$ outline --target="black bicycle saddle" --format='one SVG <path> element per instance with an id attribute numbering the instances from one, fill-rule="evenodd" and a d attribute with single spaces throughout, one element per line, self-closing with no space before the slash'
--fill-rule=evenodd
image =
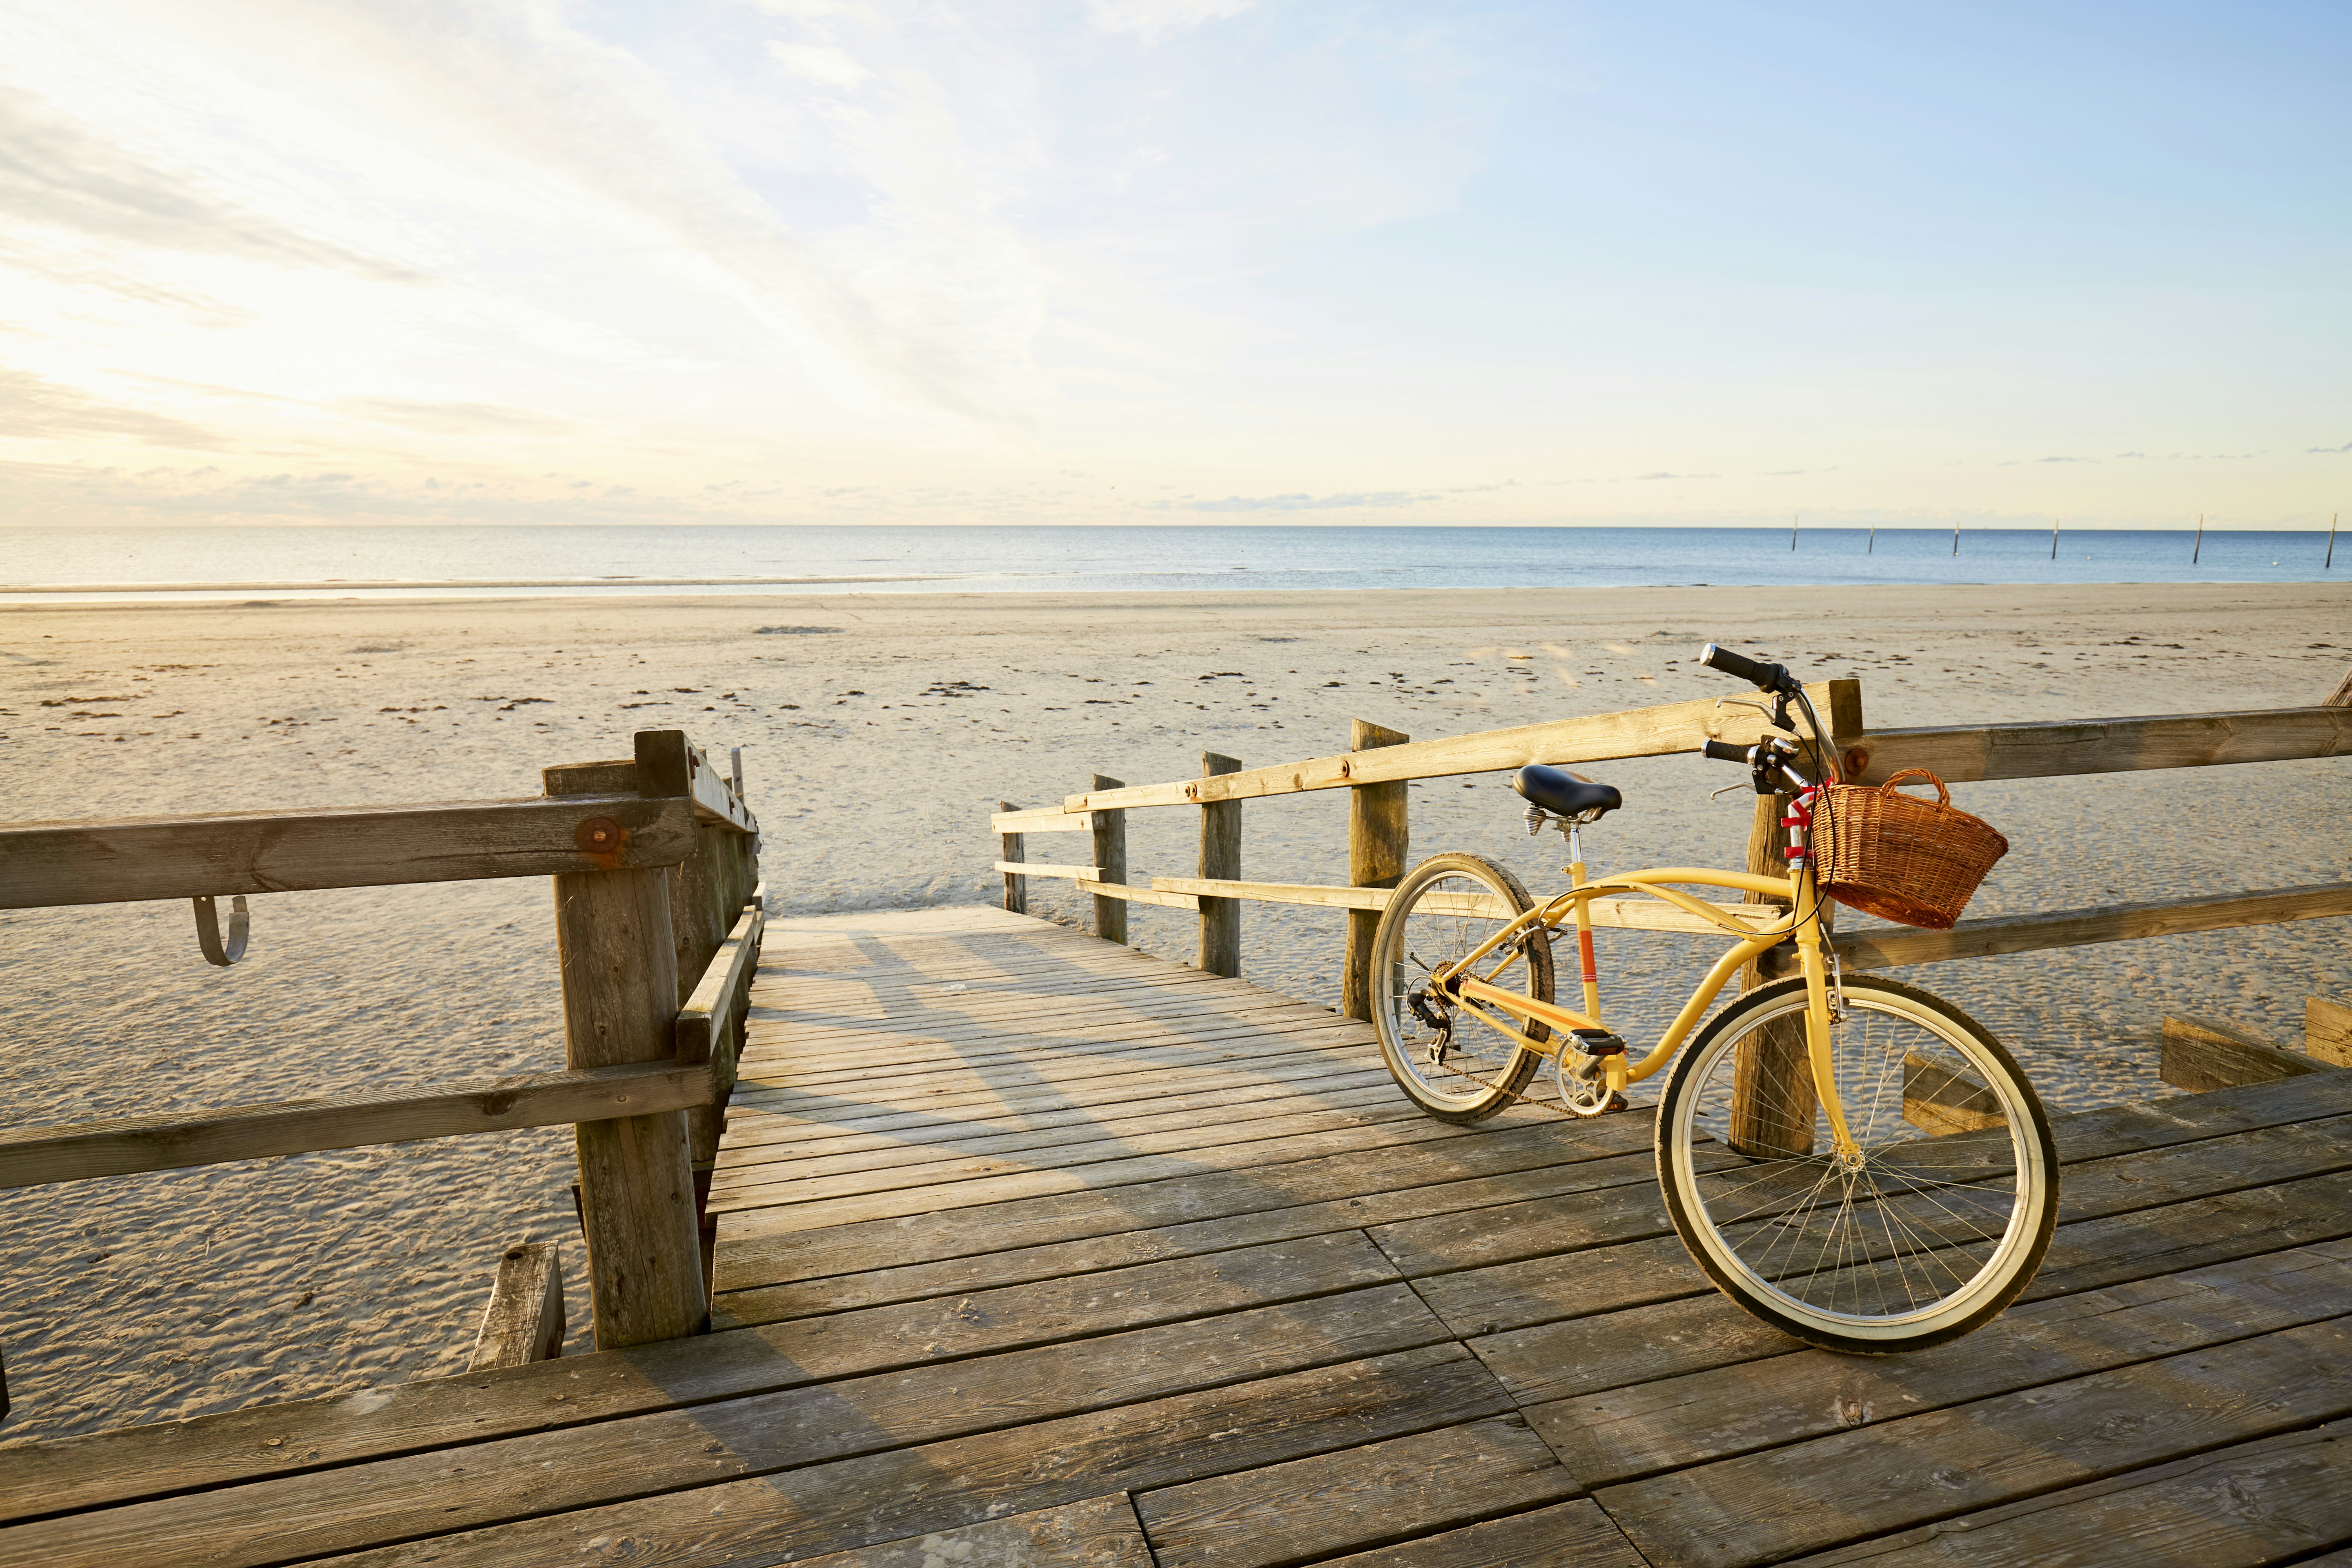
<path id="1" fill-rule="evenodd" d="M 1613 786 L 1581 780 L 1565 770 L 1538 764 L 1522 766 L 1514 777 L 1512 788 L 1528 802 L 1559 816 L 1580 817 L 1589 814 L 1596 817 L 1622 805 L 1621 792 Z"/>

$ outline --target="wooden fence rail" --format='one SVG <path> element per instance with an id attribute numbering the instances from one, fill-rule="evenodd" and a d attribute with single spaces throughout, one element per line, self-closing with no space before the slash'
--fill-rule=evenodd
<path id="1" fill-rule="evenodd" d="M 1238 931 L 1228 924 L 1244 900 L 1345 910 L 1349 925 L 1342 972 L 1342 1012 L 1368 1017 L 1370 931 L 1407 860 L 1404 784 L 1540 763 L 1560 765 L 1696 751 L 1709 739 L 1750 744 L 1765 731 L 1758 710 L 1698 700 L 1417 742 L 1359 719 L 1349 753 L 1254 769 L 1210 753 L 1201 778 L 1128 787 L 1104 779 L 1055 808 L 1019 809 L 1004 802 L 989 825 L 1003 837 L 1006 909 L 1026 910 L 1028 877 L 1064 878 L 1094 896 L 1098 910 L 1115 900 L 1197 910 L 1202 922 L 1202 967 L 1238 973 Z M 1902 768 L 1927 767 L 1952 784 L 2352 755 L 2352 676 L 2319 706 L 2197 714 L 1870 731 L 1864 727 L 1861 682 L 1846 679 L 1807 687 L 1850 781 L 1880 784 Z M 2352 914 L 2352 884 L 2334 883 L 2230 895 L 2207 895 L 1963 923 L 1950 931 L 1872 930 L 1833 937 L 1843 961 L 1859 968 L 1880 968 Z M 1351 789 L 1349 887 L 1248 881 L 1240 870 L 1240 802 L 1342 787 Z M 1119 888 L 1126 871 L 1104 864 L 1029 864 L 1020 849 L 1028 834 L 1089 829 L 1102 841 L 1105 820 L 1132 810 L 1177 805 L 1202 808 L 1202 863 L 1198 876 L 1150 877 L 1148 888 Z M 1591 903 L 1596 926 L 1650 931 L 1714 932 L 1699 917 L 1650 900 L 1599 900 Z M 1760 802 L 1748 836 L 1748 866 L 1777 858 L 1779 810 Z M 1716 906 L 1746 921 L 1769 919 L 1770 905 Z"/>
<path id="2" fill-rule="evenodd" d="M 268 811 L 0 826 L 0 908 L 28 908 L 541 875 L 552 877 L 566 1034 L 566 1070 L 392 1093 L 358 1094 L 0 1131 L 0 1189 L 384 1142 L 572 1123 L 578 1146 L 582 1217 L 600 1349 L 678 1337 L 707 1324 L 709 1284 L 707 1193 L 765 921 L 757 823 L 737 784 L 676 730 L 637 732 L 632 758 L 546 768 L 541 798 L 406 806 Z"/>

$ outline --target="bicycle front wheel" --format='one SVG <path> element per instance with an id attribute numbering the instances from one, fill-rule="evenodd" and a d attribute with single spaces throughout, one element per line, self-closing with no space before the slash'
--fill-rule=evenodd
<path id="1" fill-rule="evenodd" d="M 1534 904 L 1511 871 L 1483 857 L 1460 853 L 1434 856 L 1415 868 L 1400 884 L 1376 927 L 1372 953 L 1371 1009 L 1385 1063 L 1399 1084 L 1429 1115 L 1465 1124 L 1490 1117 L 1513 1103 L 1545 1058 L 1437 994 L 1427 984 L 1433 972 L 1468 956 Z M 1538 928 L 1486 955 L 1475 968 L 1478 978 L 1496 987 L 1549 1002 L 1554 973 L 1548 932 Z M 1524 1033 L 1539 1043 L 1549 1037 L 1545 1026 L 1523 1023 Z"/>
<path id="2" fill-rule="evenodd" d="M 1926 1348 L 1969 1333 L 2006 1308 L 2030 1283 L 2049 1245 L 2057 1209 L 2058 1167 L 2047 1118 L 2032 1088 L 2004 1047 L 1963 1012 L 1921 990 L 1880 977 L 1860 977 L 1843 984 L 1844 1016 L 1832 1025 L 1833 1079 L 1857 1155 L 1839 1159 L 1802 1044 L 1807 993 L 1802 979 L 1782 980 L 1749 994 L 1713 1020 L 1679 1060 L 1661 1102 L 1657 1146 L 1661 1179 L 1673 1222 L 1693 1257 L 1719 1288 L 1756 1317 L 1823 1349 L 1872 1354 Z"/>

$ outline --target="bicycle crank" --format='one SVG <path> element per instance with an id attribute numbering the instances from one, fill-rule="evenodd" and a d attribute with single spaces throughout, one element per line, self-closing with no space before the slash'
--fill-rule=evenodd
<path id="1" fill-rule="evenodd" d="M 1627 1110 L 1629 1102 L 1624 1095 L 1609 1088 L 1606 1074 L 1608 1058 L 1624 1054 L 1624 1042 L 1612 1034 L 1596 1030 L 1575 1030 L 1570 1037 L 1576 1044 L 1563 1040 L 1560 1051 L 1552 1059 L 1554 1081 L 1560 1105 L 1579 1116 L 1591 1117 Z M 1577 1048 L 1580 1044 L 1598 1047 L 1591 1051 Z"/>

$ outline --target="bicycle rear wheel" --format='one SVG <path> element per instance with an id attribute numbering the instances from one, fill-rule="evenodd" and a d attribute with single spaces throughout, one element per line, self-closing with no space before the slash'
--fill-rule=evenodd
<path id="1" fill-rule="evenodd" d="M 1466 957 L 1534 904 L 1520 881 L 1507 868 L 1481 856 L 1455 853 L 1430 858 L 1403 878 L 1376 929 L 1372 952 L 1371 1005 L 1384 1061 L 1402 1089 L 1430 1115 L 1465 1124 L 1490 1117 L 1513 1103 L 1545 1058 L 1478 1020 L 1428 989 L 1427 979 L 1435 969 Z M 1493 986 L 1545 1001 L 1551 1000 L 1553 975 L 1549 933 L 1539 929 L 1479 962 L 1477 975 Z M 1524 1031 L 1538 1043 L 1549 1038 L 1545 1026 L 1528 1023 Z"/>
<path id="2" fill-rule="evenodd" d="M 1880 1353 L 1931 1347 L 1968 1333 L 1997 1315 L 2027 1287 L 2048 1247 L 2057 1211 L 2058 1165 L 2046 1116 L 2029 1081 L 1996 1038 L 1956 1008 L 1921 990 L 1880 977 L 1860 977 L 1843 984 L 1844 1016 L 1832 1026 L 1833 1076 L 1858 1157 L 1840 1162 L 1809 1072 L 1775 1072 L 1757 1065 L 1772 1039 L 1801 1026 L 1808 996 L 1801 978 L 1763 986 L 1724 1011 L 1682 1056 L 1661 1101 L 1657 1147 L 1661 1180 L 1674 1223 L 1693 1257 L 1722 1290 L 1755 1316 L 1817 1346 L 1847 1352 Z"/>

